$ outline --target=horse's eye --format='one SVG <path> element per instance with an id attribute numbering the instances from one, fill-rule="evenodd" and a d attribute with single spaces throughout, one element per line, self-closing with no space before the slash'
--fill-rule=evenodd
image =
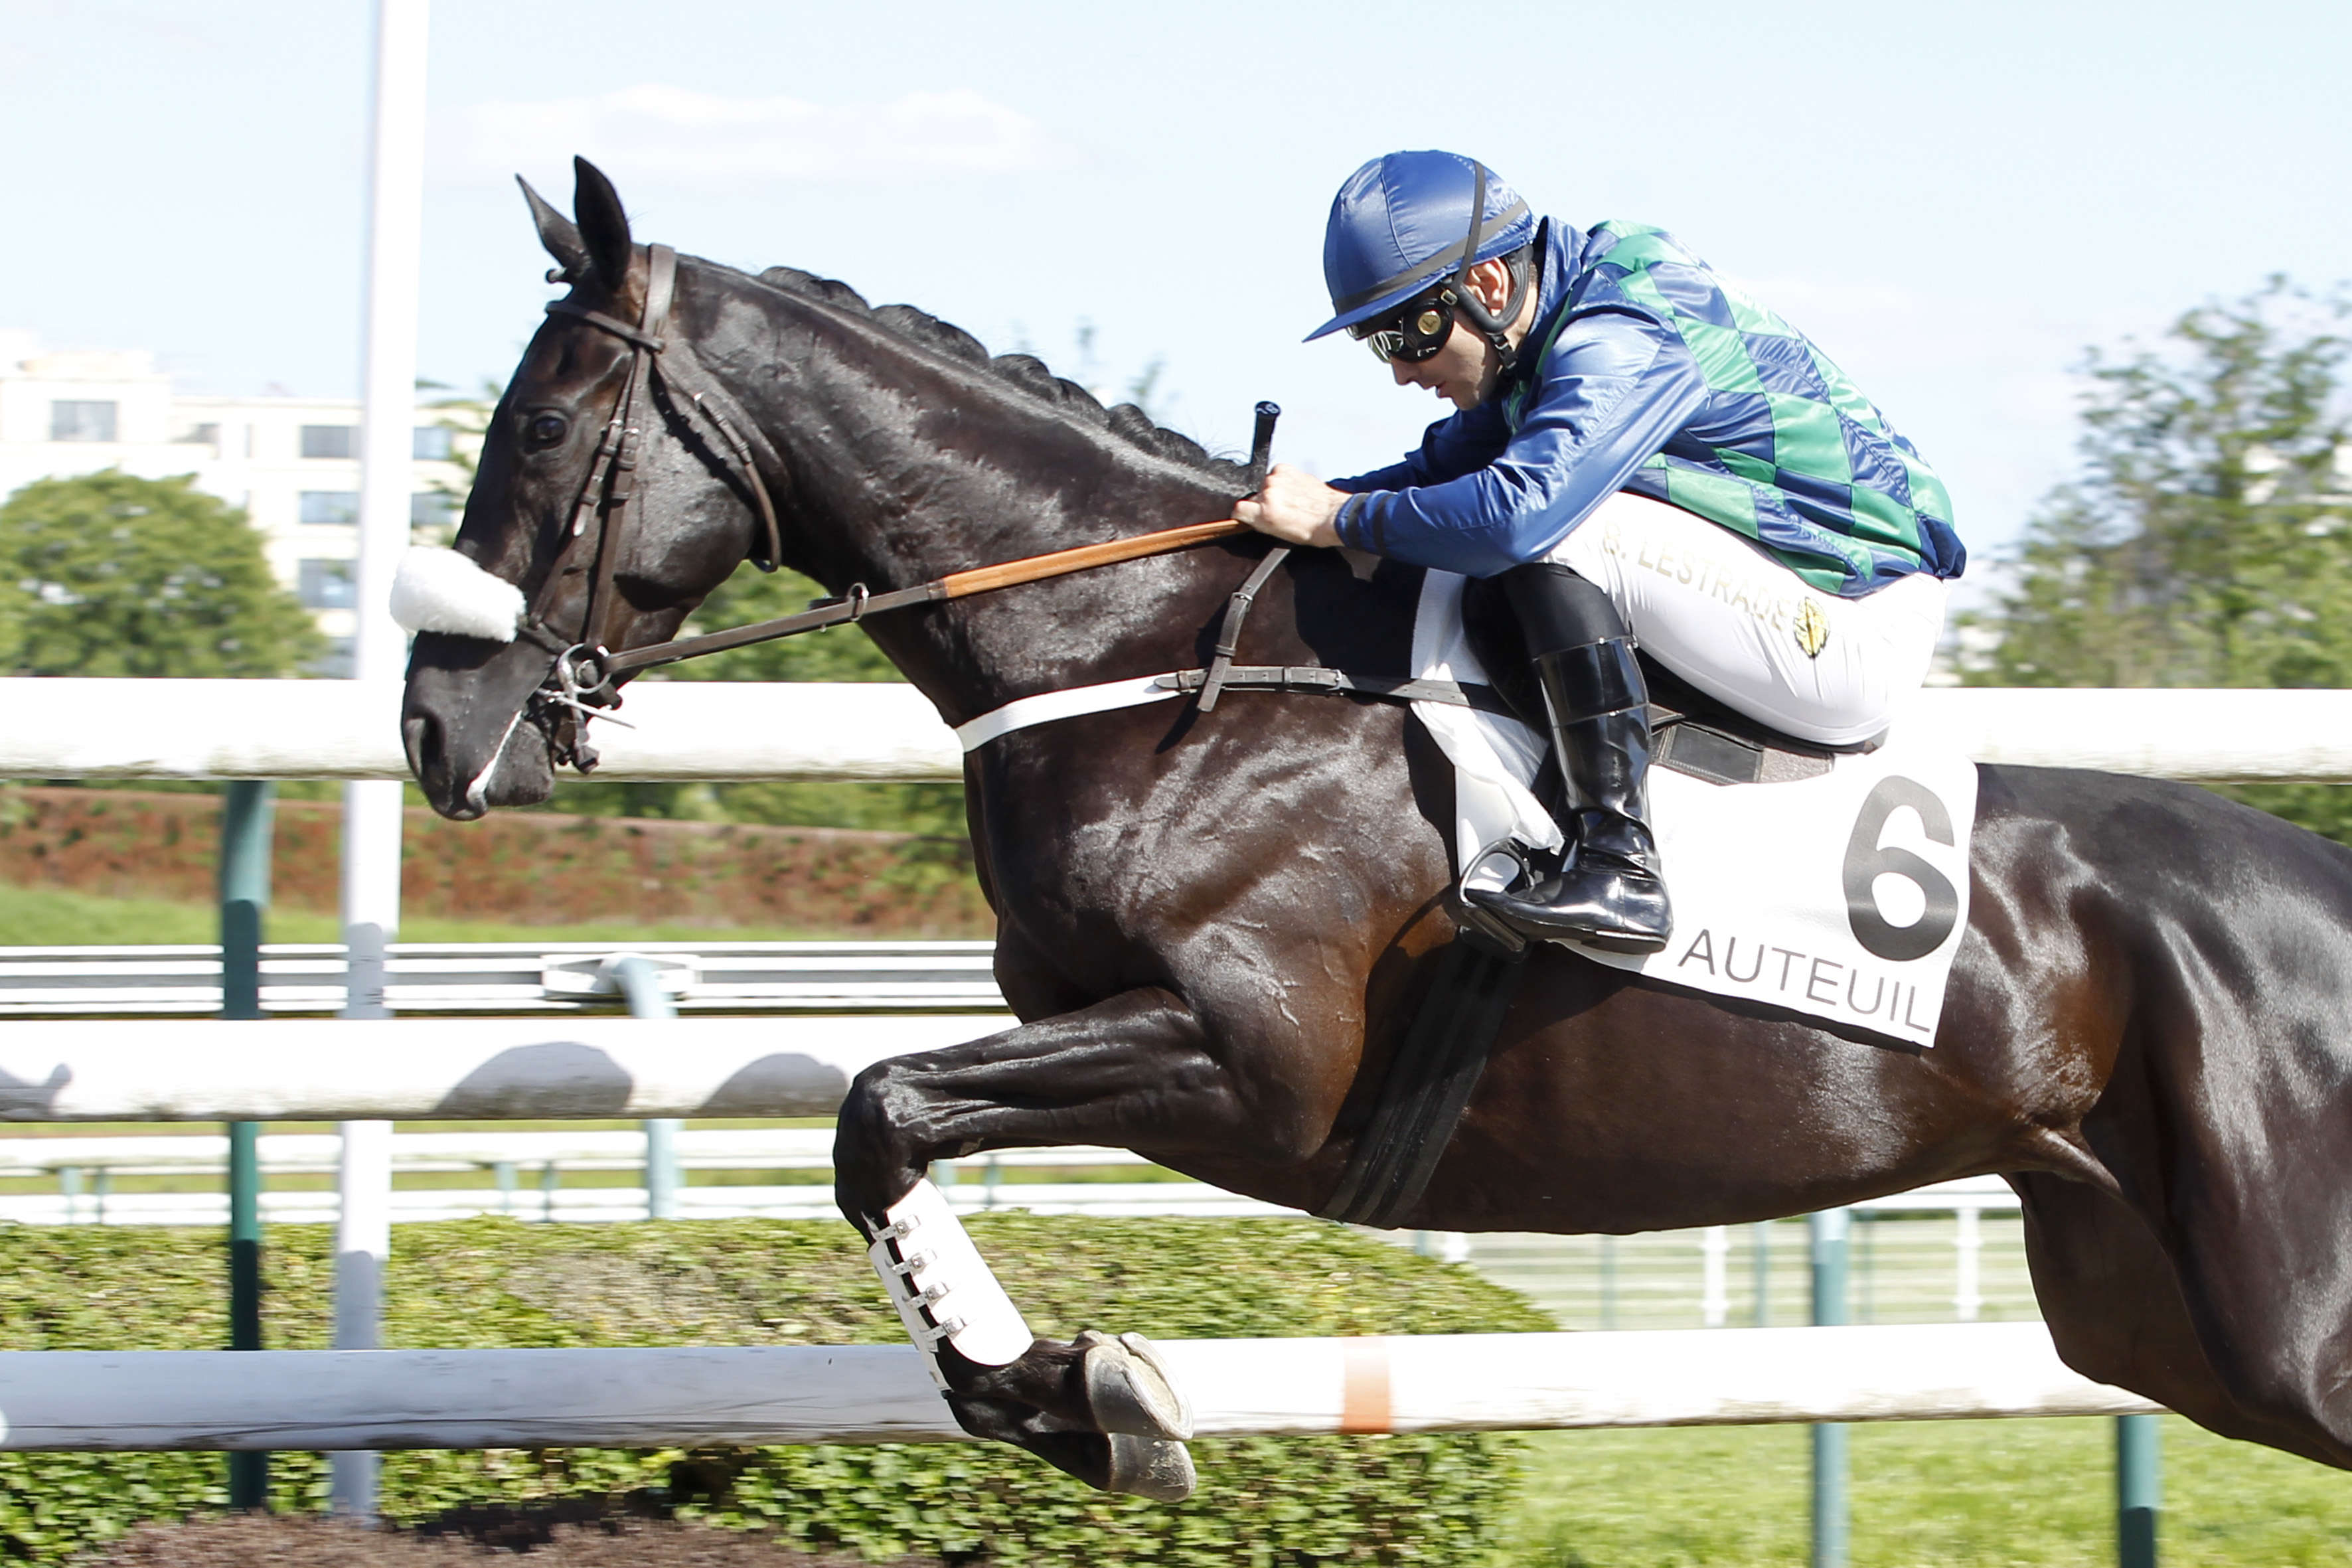
<path id="1" fill-rule="evenodd" d="M 526 442 L 534 448 L 550 447 L 561 442 L 568 432 L 568 422 L 562 416 L 550 412 L 542 412 L 530 417 L 525 427 Z"/>

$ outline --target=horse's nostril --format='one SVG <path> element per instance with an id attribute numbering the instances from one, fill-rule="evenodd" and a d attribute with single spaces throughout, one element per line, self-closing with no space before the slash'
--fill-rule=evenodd
<path id="1" fill-rule="evenodd" d="M 430 803 L 444 810 L 448 805 L 450 763 L 443 729 L 438 717 L 428 711 L 413 710 L 403 715 L 402 727 L 404 751 L 412 774 Z"/>
<path id="2" fill-rule="evenodd" d="M 422 781 L 428 771 L 443 761 L 443 748 L 438 721 L 429 712 L 413 710 L 402 716 L 404 750 L 413 773 Z"/>

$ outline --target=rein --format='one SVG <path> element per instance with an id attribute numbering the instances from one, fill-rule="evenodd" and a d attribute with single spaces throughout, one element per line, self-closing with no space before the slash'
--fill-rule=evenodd
<path id="1" fill-rule="evenodd" d="M 712 633 L 651 645 L 616 654 L 596 651 L 596 665 L 605 678 L 859 621 L 869 614 L 963 598 L 982 593 L 1050 579 L 1082 570 L 1177 552 L 1250 531 L 1247 526 L 1231 519 L 1193 524 L 956 573 L 907 588 L 875 594 L 856 583 L 845 596 L 822 602 L 804 612 Z"/>
<path id="2" fill-rule="evenodd" d="M 614 541 L 637 502 L 636 472 L 644 447 L 637 409 L 694 363 L 690 353 L 665 362 L 671 344 L 663 335 L 675 292 L 676 254 L 669 246 L 653 245 L 645 304 L 635 325 L 564 300 L 549 303 L 547 311 L 580 321 L 630 345 L 630 368 L 574 506 L 570 538 L 582 539 L 592 511 L 599 521 L 588 600 L 577 638 L 566 641 L 534 613 L 518 632 L 554 657 L 549 673 L 529 700 L 560 760 L 586 773 L 597 764 L 584 731 L 590 717 L 614 718 L 619 679 L 641 670 L 860 621 L 867 615 L 946 602 L 1096 568 L 1186 550 L 1252 531 L 1236 519 L 1211 521 L 958 572 L 908 587 L 876 594 L 858 582 L 845 594 L 794 615 L 614 653 L 600 640 L 601 617 L 611 603 L 618 551 Z M 1234 667 L 1242 626 L 1259 591 L 1291 552 L 1277 543 L 1230 599 L 1211 666 L 1149 678 L 1155 697 L 1192 693 L 1202 712 L 1213 710 L 1223 689 L 1248 689 L 1444 702 L 1508 715 L 1509 710 L 1491 690 L 1444 681 L 1360 677 L 1318 667 Z M 714 386 L 669 400 L 701 416 L 725 444 L 720 471 L 740 477 L 755 504 L 765 536 L 764 571 L 782 561 L 778 517 L 749 444 L 708 398 Z M 1259 403 L 1249 470 L 1253 492 L 1264 482 L 1278 407 Z"/>

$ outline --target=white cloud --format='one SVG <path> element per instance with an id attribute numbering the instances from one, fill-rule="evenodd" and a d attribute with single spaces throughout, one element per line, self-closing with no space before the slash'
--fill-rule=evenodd
<path id="1" fill-rule="evenodd" d="M 458 111 L 441 125 L 439 162 L 460 177 L 496 177 L 562 166 L 577 153 L 614 173 L 699 185 L 737 186 L 751 183 L 999 173 L 1037 166 L 1049 157 L 1053 145 L 1035 121 L 969 89 L 910 93 L 883 103 L 822 105 L 787 97 L 727 98 L 662 84 L 643 84 L 593 97 L 481 103 Z"/>

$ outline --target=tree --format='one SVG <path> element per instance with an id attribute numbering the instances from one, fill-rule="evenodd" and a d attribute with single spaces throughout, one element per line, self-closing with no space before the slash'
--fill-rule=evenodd
<path id="1" fill-rule="evenodd" d="M 2276 278 L 2253 295 L 2187 311 L 2168 331 L 2166 344 L 2112 360 L 2094 351 L 2087 359 L 2081 475 L 2056 491 L 2024 535 L 2014 584 L 1993 613 L 1964 622 L 1963 639 L 1990 643 L 1963 673 L 1969 684 L 2119 687 L 2340 687 L 2352 684 L 2352 429 L 2341 373 L 2352 350 L 2342 326 L 2352 314 L 2352 296 L 2315 296 Z M 2258 784 L 2221 792 L 2352 843 L 2352 793 L 2333 785 Z"/>
<path id="2" fill-rule="evenodd" d="M 2016 584 L 1996 611 L 1975 623 L 1994 637 L 1989 658 L 1968 674 L 1973 684 L 2053 686 L 2340 686 L 2352 682 L 2352 423 L 2347 420 L 2338 374 L 2352 345 L 2336 328 L 2352 310 L 2352 298 L 2316 299 L 2278 279 L 2247 299 L 2190 310 L 2168 331 L 2168 346 L 2113 361 L 2094 351 L 2087 360 L 2081 476 L 2057 491 L 2025 532 Z"/>
<path id="3" fill-rule="evenodd" d="M 419 536 L 418 542 L 448 543 L 477 478 L 480 454 L 495 410 L 503 395 L 503 384 L 494 378 L 484 377 L 474 395 L 456 395 L 434 400 L 425 405 L 436 413 L 435 425 L 450 432 L 449 461 L 461 471 L 462 482 L 456 486 L 436 479 L 432 490 L 447 498 L 449 522 L 439 538 Z M 446 384 L 420 378 L 415 384 L 419 392 L 451 391 Z"/>
<path id="4" fill-rule="evenodd" d="M 153 481 L 110 469 L 97 474 L 34 481 L 0 503 L 0 581 L 15 591 L 15 635 L 0 651 L 17 675 L 268 677 L 295 675 L 327 647 L 307 610 L 273 579 L 257 534 L 241 510 L 194 489 L 192 476 Z"/>

